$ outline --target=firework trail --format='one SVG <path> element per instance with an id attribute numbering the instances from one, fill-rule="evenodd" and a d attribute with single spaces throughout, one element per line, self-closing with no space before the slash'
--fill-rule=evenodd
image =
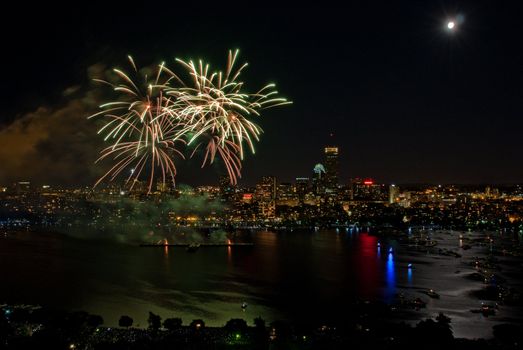
<path id="1" fill-rule="evenodd" d="M 249 64 L 245 63 L 235 70 L 235 65 L 239 53 L 238 49 L 234 52 L 229 51 L 225 72 L 210 70 L 210 65 L 205 63 L 200 60 L 197 65 L 192 61 L 175 60 L 188 72 L 191 79 L 183 87 L 167 92 L 174 96 L 186 106 L 179 113 L 181 127 L 176 138 L 185 138 L 188 145 L 196 143 L 195 151 L 200 146 L 205 146 L 202 168 L 208 163 L 213 163 L 216 155 L 220 156 L 226 167 L 231 181 L 233 185 L 241 175 L 241 162 L 244 158 L 244 142 L 253 154 L 255 153 L 254 142 L 259 140 L 262 129 L 248 118 L 260 116 L 260 110 L 281 105 L 290 104 L 285 98 L 276 97 L 275 84 L 269 84 L 255 93 L 247 93 L 242 90 L 244 83 L 238 79 L 242 71 Z"/>
<path id="2" fill-rule="evenodd" d="M 200 61 L 196 66 L 194 62 L 176 59 L 188 79 L 182 79 L 162 63 L 157 67 L 152 81 L 146 74 L 138 80 L 134 80 L 121 70 L 113 69 L 120 81 L 116 84 L 101 80 L 96 80 L 111 86 L 117 95 L 117 100 L 100 105 L 101 111 L 89 117 L 103 116 L 107 121 L 98 133 L 105 133 L 105 140 L 113 143 L 103 150 L 99 159 L 112 158 L 114 165 L 96 184 L 107 178 L 113 180 L 127 168 L 131 169 L 131 174 L 127 179 L 127 183 L 131 182 L 131 189 L 146 167 L 150 193 L 157 170 L 164 182 L 169 175 L 174 184 L 176 169 L 173 158 L 176 154 L 183 158 L 183 154 L 174 145 L 194 146 L 190 158 L 197 154 L 198 149 L 203 148 L 202 167 L 213 162 L 218 156 L 226 167 L 231 183 L 235 184 L 241 175 L 241 163 L 244 158 L 244 144 L 255 154 L 254 142 L 259 140 L 262 129 L 250 119 L 260 116 L 261 109 L 292 103 L 278 96 L 274 84 L 269 84 L 255 93 L 247 93 L 243 91 L 243 82 L 238 79 L 246 64 L 234 69 L 239 51 L 229 51 L 225 72 L 210 70 L 210 65 Z M 140 76 L 132 57 L 128 56 L 135 75 Z"/>
<path id="3" fill-rule="evenodd" d="M 145 73 L 141 78 L 133 59 L 129 56 L 129 61 L 133 69 L 134 80 L 122 70 L 113 69 L 119 83 L 113 83 L 103 80 L 95 80 L 112 87 L 117 96 L 116 101 L 106 103 L 101 105 L 101 111 L 88 117 L 91 118 L 103 115 L 107 122 L 97 133 L 105 133 L 104 141 L 111 141 L 111 145 L 102 150 L 98 162 L 106 158 L 111 158 L 115 165 L 96 182 L 95 186 L 108 177 L 113 180 L 126 169 L 131 169 L 125 183 L 132 189 L 146 167 L 148 171 L 148 188 L 150 193 L 155 176 L 155 169 L 158 169 L 164 183 L 169 175 L 174 184 L 176 172 L 176 167 L 173 159 L 174 155 L 184 156 L 175 146 L 176 141 L 185 142 L 181 140 L 174 140 L 177 126 L 174 105 L 172 98 L 165 95 L 165 91 L 169 86 L 170 82 L 177 79 L 176 75 L 170 71 L 162 64 L 156 67 L 156 72 L 150 77 Z"/>

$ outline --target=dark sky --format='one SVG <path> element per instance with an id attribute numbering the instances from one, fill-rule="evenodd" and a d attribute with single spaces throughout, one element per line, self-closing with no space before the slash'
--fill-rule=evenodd
<path id="1" fill-rule="evenodd" d="M 350 177 L 372 177 L 384 182 L 409 183 L 523 183 L 523 33 L 522 8 L 518 1 L 367 1 L 341 7 L 295 7 L 290 11 L 267 3 L 255 8 L 245 5 L 244 11 L 208 7 L 182 8 L 172 3 L 133 5 L 110 7 L 103 3 L 65 7 L 15 8 L 0 25 L 3 49 L 1 57 L 2 69 L 0 128 L 1 162 L 8 164 L 0 174 L 0 183 L 19 177 L 38 178 L 50 173 L 48 164 L 33 168 L 26 166 L 38 162 L 57 162 L 60 181 L 90 182 L 92 175 L 83 171 L 82 165 L 92 167 L 91 153 L 82 151 L 82 140 L 97 137 L 81 130 L 77 145 L 70 147 L 71 141 L 64 137 L 65 144 L 57 146 L 56 125 L 66 125 L 68 113 L 80 113 L 67 89 L 88 91 L 88 68 L 97 64 L 124 65 L 128 52 L 142 65 L 182 58 L 206 58 L 216 66 L 223 65 L 228 49 L 241 48 L 240 58 L 250 63 L 244 77 L 252 90 L 267 82 L 276 82 L 279 92 L 294 102 L 293 106 L 266 111 L 258 121 L 265 132 L 254 156 L 245 161 L 243 175 L 245 183 L 253 183 L 264 174 L 276 174 L 281 181 L 309 175 L 315 163 L 322 161 L 322 147 L 331 142 L 329 134 L 334 133 L 334 142 L 340 147 L 342 184 Z M 193 176 L 194 170 L 181 167 L 179 181 L 191 183 L 216 182 L 216 173 L 211 169 Z M 48 136 L 33 142 L 36 148 L 15 153 L 18 160 L 15 165 L 5 150 L 25 144 L 28 131 Z M 464 20 L 453 34 L 445 30 L 446 19 L 459 16 Z M 42 157 L 42 149 L 50 155 Z M 82 155 L 77 159 L 75 149 Z"/>

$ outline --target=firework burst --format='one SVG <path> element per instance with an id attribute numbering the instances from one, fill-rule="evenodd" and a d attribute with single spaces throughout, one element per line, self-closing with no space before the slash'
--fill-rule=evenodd
<path id="1" fill-rule="evenodd" d="M 175 112 L 176 103 L 172 101 L 172 97 L 166 96 L 165 92 L 169 87 L 172 80 L 177 80 L 176 75 L 166 68 L 164 64 L 159 65 L 152 74 L 152 78 L 146 73 L 141 76 L 131 56 L 128 60 L 133 68 L 133 76 L 138 77 L 133 80 L 130 75 L 119 69 L 113 69 L 118 83 L 113 83 L 103 80 L 96 81 L 109 85 L 117 96 L 117 100 L 100 105 L 101 111 L 88 117 L 93 118 L 99 116 L 104 116 L 107 123 L 97 132 L 106 134 L 104 140 L 113 143 L 101 151 L 101 155 L 96 162 L 110 157 L 115 164 L 96 182 L 95 186 L 108 177 L 113 180 L 126 169 L 130 170 L 125 183 L 132 189 L 146 168 L 148 174 L 147 178 L 149 193 L 152 188 L 156 170 L 158 169 L 164 183 L 168 175 L 173 183 L 176 175 L 176 167 L 173 159 L 175 155 L 184 156 L 175 146 L 177 141 L 183 144 L 184 140 L 175 140 L 177 128 L 177 120 Z"/>
<path id="2" fill-rule="evenodd" d="M 231 183 L 235 184 L 241 175 L 242 162 L 245 152 L 245 144 L 254 155 L 255 151 L 254 145 L 262 133 L 262 129 L 250 119 L 260 116 L 261 109 L 292 103 L 278 96 L 274 84 L 268 84 L 255 93 L 244 92 L 244 83 L 238 79 L 242 71 L 248 65 L 245 63 L 236 69 L 235 65 L 239 50 L 229 51 L 225 72 L 211 71 L 209 65 L 201 61 L 196 64 L 192 61 L 177 60 L 186 77 L 185 81 L 168 68 L 163 63 L 155 68 L 151 75 L 141 73 L 129 55 L 129 61 L 133 69 L 132 77 L 120 69 L 113 69 L 117 79 L 116 83 L 100 80 L 96 81 L 109 85 L 117 96 L 116 100 L 100 105 L 100 111 L 88 118 L 103 116 L 106 122 L 99 131 L 111 145 L 102 150 L 101 155 L 97 162 L 107 158 L 113 159 L 114 164 L 108 172 L 99 179 L 96 185 L 105 179 L 113 180 L 127 169 L 131 169 L 126 183 L 130 183 L 131 189 L 143 174 L 147 173 L 148 188 L 150 193 L 156 176 L 161 176 L 164 183 L 169 176 L 174 185 L 176 167 L 173 159 L 175 155 L 183 156 L 177 145 L 194 147 L 189 157 L 194 157 L 199 149 L 203 150 L 202 167 L 214 162 L 216 158 L 220 158 L 227 170 Z"/>
<path id="3" fill-rule="evenodd" d="M 190 81 L 180 88 L 172 90 L 166 93 L 176 97 L 185 106 L 179 113 L 181 127 L 176 137 L 186 139 L 188 145 L 196 143 L 195 149 L 201 146 L 205 146 L 202 168 L 208 163 L 212 163 L 218 154 L 226 166 L 231 181 L 233 185 L 241 175 L 241 162 L 244 158 L 244 144 L 246 144 L 252 153 L 255 153 L 254 143 L 259 140 L 262 129 L 248 118 L 260 116 L 260 110 L 281 105 L 290 104 L 285 98 L 276 97 L 277 93 L 274 84 L 268 84 L 255 93 L 248 93 L 243 91 L 244 82 L 239 80 L 242 70 L 249 65 L 245 63 L 235 70 L 235 65 L 239 53 L 238 49 L 234 52 L 229 51 L 225 72 L 210 70 L 210 65 L 205 63 L 200 60 L 197 65 L 192 61 L 175 60 L 189 73 Z"/>

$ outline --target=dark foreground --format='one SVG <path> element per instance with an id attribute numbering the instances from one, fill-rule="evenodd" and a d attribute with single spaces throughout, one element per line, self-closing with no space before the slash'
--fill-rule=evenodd
<path id="1" fill-rule="evenodd" d="M 494 338 L 486 340 L 481 339 L 475 340 L 453 338 L 451 319 L 442 314 L 434 318 L 421 321 L 415 326 L 394 322 L 380 316 L 375 306 L 367 304 L 342 325 L 298 326 L 282 322 L 274 322 L 268 325 L 260 318 L 255 319 L 252 325 L 241 319 L 231 319 L 224 327 L 206 327 L 204 320 L 194 320 L 188 325 L 183 325 L 180 318 L 163 319 L 150 312 L 148 321 L 149 325 L 148 329 L 132 328 L 133 321 L 130 317 L 122 316 L 119 328 L 102 327 L 103 319 L 99 316 L 81 312 L 63 312 L 28 306 L 2 306 L 0 321 L 0 348 L 11 349 L 347 349 L 420 349 L 519 349 L 523 339 L 523 327 L 507 324 L 494 326 Z"/>

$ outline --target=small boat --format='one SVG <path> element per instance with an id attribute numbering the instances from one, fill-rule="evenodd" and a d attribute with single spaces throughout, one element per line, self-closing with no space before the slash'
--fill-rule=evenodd
<path id="1" fill-rule="evenodd" d="M 429 291 L 424 291 L 423 293 L 430 297 L 435 299 L 439 299 L 440 297 L 441 296 L 432 289 L 427 290 Z"/>
<path id="2" fill-rule="evenodd" d="M 484 316 L 486 317 L 497 314 L 496 313 L 497 307 L 497 305 L 493 305 L 483 304 L 482 305 L 480 309 L 471 310 L 471 312 L 476 313 L 480 313 Z"/>

